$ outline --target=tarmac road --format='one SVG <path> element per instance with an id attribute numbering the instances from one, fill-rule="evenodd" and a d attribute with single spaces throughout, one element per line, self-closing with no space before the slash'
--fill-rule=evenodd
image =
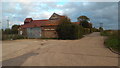
<path id="1" fill-rule="evenodd" d="M 2 62 L 3 66 L 118 66 L 118 55 L 114 53 L 112 53 L 109 49 L 104 47 L 104 37 L 99 35 L 101 34 L 98 32 L 94 32 L 94 33 L 87 35 L 81 39 L 77 40 L 49 40 L 31 39 L 20 40 L 8 41 L 3 41 L 2 50 L 3 48 L 3 60 Z"/>

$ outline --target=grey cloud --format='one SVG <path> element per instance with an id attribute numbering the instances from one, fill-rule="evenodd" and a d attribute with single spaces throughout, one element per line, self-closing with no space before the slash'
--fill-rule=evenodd
<path id="1" fill-rule="evenodd" d="M 2 11 L 4 12 L 3 15 L 3 17 L 7 16 L 7 15 L 11 17 L 14 17 L 14 15 L 16 16 L 16 20 L 23 22 L 26 17 L 32 17 L 36 19 L 39 19 L 48 18 L 44 15 L 48 15 L 46 13 L 52 14 L 53 13 L 49 11 L 59 10 L 63 11 L 63 15 L 64 14 L 68 16 L 73 20 L 71 21 L 77 21 L 77 17 L 82 16 L 80 15 L 85 15 L 89 17 L 94 26 L 99 27 L 99 23 L 101 22 L 105 23 L 104 24 L 106 29 L 109 29 L 110 27 L 115 29 L 115 26 L 117 25 L 111 25 L 113 24 L 117 24 L 118 23 L 117 20 L 118 11 L 117 2 L 67 2 L 63 5 L 58 5 L 57 2 L 32 2 L 25 4 L 27 3 L 17 2 L 19 3 L 14 3 L 6 2 L 8 3 L 3 3 L 3 7 Z M 108 24 L 112 24 L 110 25 L 109 26 L 111 27 L 106 26 Z M 18 6 L 17 8 L 15 7 Z"/>
<path id="2" fill-rule="evenodd" d="M 85 15 L 91 18 L 91 19 L 93 23 L 94 24 L 96 25 L 93 25 L 98 27 L 99 26 L 95 24 L 99 24 L 101 21 L 104 25 L 113 24 L 117 24 L 118 22 L 118 7 L 117 2 L 96 2 L 98 3 L 94 2 L 90 2 L 89 4 L 85 5 L 84 5 L 80 3 L 79 2 L 80 5 L 77 4 L 76 6 L 75 3 L 70 3 L 73 5 L 68 4 L 70 5 L 66 5 L 67 8 L 71 10 L 68 12 L 68 16 L 69 14 L 71 18 L 75 20 L 74 18 L 80 16 L 81 15 Z M 105 27 L 103 28 L 109 29 L 111 27 L 112 29 L 114 27 L 114 29 L 117 29 L 115 25 L 113 26 L 109 25 L 110 26 L 109 28 Z M 73 7 L 74 11 L 72 9 Z M 64 9 L 64 6 L 63 7 Z"/>

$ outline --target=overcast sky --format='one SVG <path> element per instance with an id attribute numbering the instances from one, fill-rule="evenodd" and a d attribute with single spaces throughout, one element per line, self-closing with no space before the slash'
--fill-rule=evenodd
<path id="1" fill-rule="evenodd" d="M 7 20 L 8 18 L 10 22 L 10 26 L 12 26 L 14 24 L 22 24 L 24 23 L 24 19 L 30 17 L 34 19 L 34 20 L 41 19 L 48 19 L 54 12 L 61 15 L 66 15 L 70 18 L 72 22 L 76 22 L 77 21 L 77 17 L 78 17 L 82 15 L 84 15 L 90 18 L 91 22 L 92 22 L 94 27 L 98 27 L 101 25 L 98 23 L 103 23 L 103 27 L 106 29 L 117 29 L 118 23 L 118 3 L 116 2 L 72 2 L 67 1 L 63 2 L 2 2 L 2 24 L 3 28 L 6 28 L 7 26 Z"/>

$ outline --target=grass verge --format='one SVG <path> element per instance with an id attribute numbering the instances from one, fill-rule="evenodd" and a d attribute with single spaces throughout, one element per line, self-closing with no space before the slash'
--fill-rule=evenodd
<path id="1" fill-rule="evenodd" d="M 113 50 L 119 53 L 120 53 L 120 38 L 118 32 L 120 31 L 105 31 L 101 32 L 102 37 L 103 36 L 107 36 L 107 39 L 105 41 L 105 46 L 112 49 Z"/>

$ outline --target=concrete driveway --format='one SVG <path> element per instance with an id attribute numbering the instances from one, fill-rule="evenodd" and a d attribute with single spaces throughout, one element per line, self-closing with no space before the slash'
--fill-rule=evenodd
<path id="1" fill-rule="evenodd" d="M 3 41 L 3 66 L 118 66 L 118 55 L 113 53 L 107 48 L 105 48 L 103 42 L 104 44 L 104 37 L 100 36 L 100 33 L 98 32 L 94 32 L 94 33 L 87 35 L 83 38 L 78 40 L 48 40 L 30 39 L 10 41 Z"/>

